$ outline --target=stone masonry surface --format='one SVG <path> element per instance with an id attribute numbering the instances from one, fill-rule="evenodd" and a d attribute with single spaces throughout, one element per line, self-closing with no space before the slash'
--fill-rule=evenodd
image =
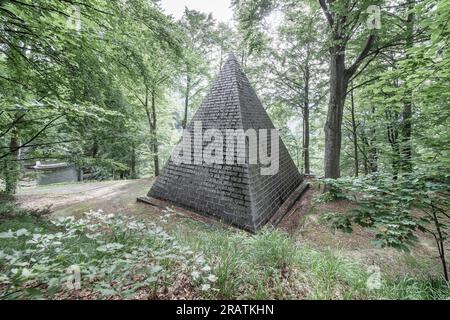
<path id="1" fill-rule="evenodd" d="M 299 173 L 284 144 L 280 138 L 279 145 L 279 172 L 274 175 L 260 175 L 261 164 L 229 164 L 225 162 L 221 164 L 175 164 L 170 158 L 160 175 L 155 181 L 147 196 L 169 201 L 202 214 L 216 217 L 226 222 L 250 231 L 255 232 L 264 225 L 303 180 L 303 176 Z M 225 137 L 225 129 L 267 129 L 269 135 L 274 126 L 244 73 L 241 70 L 235 57 L 231 55 L 222 69 L 200 107 L 187 127 L 190 132 L 194 132 L 194 122 L 201 121 L 203 130 L 212 129 L 219 129 Z M 203 148 L 210 142 L 204 140 Z M 194 148 L 190 157 L 194 159 Z M 246 145 L 248 149 L 248 140 Z"/>

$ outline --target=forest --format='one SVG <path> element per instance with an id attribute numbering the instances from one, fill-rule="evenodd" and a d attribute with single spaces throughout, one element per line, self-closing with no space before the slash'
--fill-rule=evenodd
<path id="1" fill-rule="evenodd" d="M 450 1 L 439 0 L 230 0 L 234 21 L 223 23 L 210 14 L 185 7 L 181 19 L 167 13 L 157 0 L 0 0 L 0 299 L 57 298 L 97 299 L 223 298 L 242 299 L 448 299 L 450 295 L 449 272 L 450 228 L 450 54 Z M 79 220 L 64 215 L 55 222 L 51 207 L 24 206 L 25 198 L 40 199 L 60 187 L 29 196 L 37 178 L 33 166 L 63 163 L 76 168 L 74 185 L 143 183 L 146 193 L 152 178 L 159 176 L 173 150 L 231 52 L 237 57 L 301 174 L 311 180 L 309 211 L 299 220 L 300 230 L 289 232 L 265 229 L 255 235 L 190 220 L 170 207 L 153 214 L 150 225 L 142 222 L 145 210 L 140 207 L 136 217 L 113 216 L 99 203 L 79 210 L 90 214 Z M 369 245 L 364 250 L 358 247 L 354 252 L 377 250 L 377 257 L 392 254 L 392 260 L 381 262 L 381 287 L 373 290 L 364 286 L 377 272 L 339 255 L 335 236 L 347 250 L 350 243 L 366 232 Z M 68 277 L 66 269 L 81 271 L 83 287 L 63 289 Z M 324 228 L 331 239 L 307 237 L 308 220 L 316 228 Z M 388 270 L 397 260 L 402 258 L 407 266 L 391 275 Z M 107 228 L 112 232 L 102 234 L 95 231 Z"/>

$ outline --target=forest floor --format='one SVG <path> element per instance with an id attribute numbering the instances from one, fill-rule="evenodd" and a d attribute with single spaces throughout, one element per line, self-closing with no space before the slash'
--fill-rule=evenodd
<path id="1" fill-rule="evenodd" d="M 383 274 L 391 276 L 435 276 L 441 273 L 439 261 L 436 256 L 433 239 L 418 233 L 419 240 L 411 252 L 401 252 L 394 249 L 384 248 L 375 248 L 372 243 L 373 233 L 369 230 L 356 227 L 351 234 L 332 229 L 321 221 L 322 214 L 329 212 L 347 212 L 353 208 L 351 203 L 341 200 L 328 203 L 318 203 L 314 200 L 319 193 L 318 187 L 312 186 L 302 197 L 291 211 L 280 223 L 278 228 L 288 233 L 296 244 L 308 246 L 323 252 L 330 251 L 360 264 L 365 268 L 378 267 Z M 85 212 L 102 209 L 105 213 L 123 214 L 152 220 L 159 219 L 163 213 L 161 208 L 137 202 L 136 198 L 147 193 L 152 183 L 152 179 L 61 184 L 28 188 L 22 188 L 18 194 L 18 201 L 22 207 L 34 209 L 50 207 L 53 217 L 68 216 L 82 216 Z M 189 226 L 195 223 L 230 230 L 234 229 L 215 220 L 207 218 L 177 207 L 173 207 L 179 214 L 172 216 L 168 222 L 168 227 L 182 233 L 190 234 Z"/>
<path id="2" fill-rule="evenodd" d="M 355 205 L 347 201 L 320 202 L 318 186 L 314 183 L 275 228 L 266 227 L 254 235 L 222 223 L 215 219 L 202 216 L 162 201 L 154 201 L 155 206 L 139 202 L 136 197 L 145 196 L 152 184 L 152 178 L 125 181 L 87 182 L 20 188 L 14 200 L 0 203 L 0 299 L 276 299 L 449 299 L 450 286 L 443 278 L 432 240 L 418 233 L 418 243 L 408 252 L 400 252 L 393 249 L 375 248 L 372 244 L 374 234 L 369 230 L 357 228 L 350 234 L 331 229 L 321 216 L 329 212 L 350 212 Z M 73 289 L 68 283 L 67 270 L 74 267 L 83 273 L 80 289 Z"/>

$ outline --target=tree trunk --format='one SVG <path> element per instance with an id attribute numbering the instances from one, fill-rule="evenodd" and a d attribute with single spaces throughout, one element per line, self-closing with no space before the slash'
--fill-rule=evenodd
<path id="1" fill-rule="evenodd" d="M 310 77 L 309 72 L 309 68 L 307 65 L 305 68 L 305 82 L 304 93 L 305 97 L 303 111 L 303 142 L 304 164 L 304 170 L 305 174 L 310 174 L 310 160 L 309 153 L 310 135 L 309 112 L 309 81 Z"/>
<path id="2" fill-rule="evenodd" d="M 358 149 L 358 145 L 357 128 L 355 116 L 354 95 L 353 91 L 352 89 L 351 96 L 351 110 L 352 130 L 353 139 L 354 153 L 354 172 L 356 177 L 358 177 L 359 173 L 359 166 Z"/>
<path id="3" fill-rule="evenodd" d="M 386 111 L 385 114 L 388 122 L 387 127 L 387 134 L 388 140 L 391 146 L 392 152 L 392 166 L 393 176 L 395 180 L 398 178 L 400 167 L 401 158 L 400 149 L 398 138 L 399 133 L 398 132 L 397 124 L 398 114 L 397 112 Z"/>
<path id="4" fill-rule="evenodd" d="M 364 170 L 365 174 L 373 173 L 378 171 L 378 151 L 376 145 L 375 137 L 376 131 L 372 130 L 368 135 L 362 130 L 360 134 L 360 140 L 364 146 L 363 150 L 357 146 L 363 155 L 364 163 Z M 369 138 L 369 136 L 372 137 L 373 138 Z"/>
<path id="5" fill-rule="evenodd" d="M 367 57 L 375 41 L 375 35 L 370 35 L 367 39 L 366 43 L 354 62 L 350 67 L 346 69 L 345 64 L 345 53 L 348 39 L 351 38 L 351 33 L 355 30 L 346 30 L 348 27 L 348 17 L 350 17 L 355 6 L 346 1 L 342 3 L 342 7 L 338 5 L 339 9 L 334 10 L 335 1 L 329 0 L 318 0 L 332 31 L 333 44 L 330 48 L 330 93 L 327 119 L 325 127 L 325 178 L 340 178 L 340 172 L 341 131 L 344 105 L 349 80 L 353 77 L 361 64 Z"/>
<path id="6" fill-rule="evenodd" d="M 136 143 L 132 142 L 131 151 L 131 166 L 130 164 L 131 170 L 131 179 L 135 179 L 137 178 L 136 169 L 136 153 L 135 144 Z"/>
<path id="7" fill-rule="evenodd" d="M 368 158 L 369 162 L 370 173 L 374 173 L 378 171 L 378 155 L 376 147 L 373 141 L 371 141 L 369 150 L 368 154 Z"/>
<path id="8" fill-rule="evenodd" d="M 95 158 L 97 156 L 98 152 L 98 148 L 99 148 L 97 139 L 94 139 L 91 151 L 92 158 Z"/>
<path id="9" fill-rule="evenodd" d="M 370 133 L 369 148 L 370 146 L 368 154 L 370 169 L 370 173 L 374 173 L 378 171 L 378 151 L 376 141 L 376 127 L 372 127 L 372 128 L 369 133 Z M 372 115 L 374 115 L 376 111 L 375 107 L 372 107 Z"/>
<path id="10" fill-rule="evenodd" d="M 9 147 L 10 153 L 5 160 L 6 164 L 5 169 L 6 169 L 5 176 L 5 193 L 8 195 L 14 195 L 16 191 L 20 173 L 19 171 L 20 169 L 19 165 L 20 155 L 20 149 L 18 148 L 20 144 L 18 137 L 17 132 L 15 128 L 10 139 Z"/>
<path id="11" fill-rule="evenodd" d="M 401 167 L 404 172 L 412 172 L 412 149 L 411 145 L 412 127 L 412 90 L 408 88 L 406 91 L 405 98 L 403 106 L 402 115 L 401 131 L 402 135 L 402 146 L 401 151 L 402 155 L 401 162 L 402 163 Z M 406 25 L 407 29 L 406 42 L 406 51 L 413 47 L 414 25 L 414 8 L 415 4 L 414 1 L 411 1 L 408 6 L 409 13 L 408 13 Z M 409 55 L 407 51 L 406 56 L 408 59 Z"/>
<path id="12" fill-rule="evenodd" d="M 440 223 L 435 207 L 432 207 L 432 213 L 433 219 L 437 233 L 437 238 L 435 235 L 436 244 L 437 242 L 437 247 L 439 252 L 439 256 L 441 260 L 442 266 L 443 266 L 444 276 L 447 282 L 449 281 L 449 277 L 448 273 L 447 268 L 445 253 L 445 249 L 444 236 L 441 229 L 442 223 Z"/>
<path id="13" fill-rule="evenodd" d="M 188 111 L 189 102 L 190 92 L 191 79 L 189 73 L 189 71 L 187 71 L 186 82 L 185 102 L 184 105 L 184 115 L 182 123 L 182 128 L 185 129 L 186 129 L 187 125 Z"/>
<path id="14" fill-rule="evenodd" d="M 149 90 L 147 86 L 146 88 L 144 106 L 146 112 L 148 123 L 149 123 L 150 143 L 153 155 L 154 165 L 154 172 L 155 176 L 159 176 L 159 164 L 158 149 L 157 132 L 156 109 L 156 93 L 154 88 L 152 89 L 151 96 L 151 110 L 149 109 L 148 102 L 148 98 Z"/>
<path id="15" fill-rule="evenodd" d="M 156 107 L 156 92 L 154 88 L 152 90 L 152 116 L 153 120 L 152 133 L 152 149 L 154 160 L 154 170 L 155 176 L 159 176 L 159 158 L 158 149 L 157 128 Z"/>
<path id="16" fill-rule="evenodd" d="M 328 111 L 325 129 L 325 178 L 331 178 L 335 179 L 340 177 L 340 165 L 341 139 L 341 131 L 343 115 L 343 110 L 346 92 L 348 85 L 348 80 L 345 74 L 345 56 L 340 49 L 334 48 L 331 53 L 330 78 L 330 93 Z"/>
<path id="17" fill-rule="evenodd" d="M 399 174 L 400 164 L 400 148 L 397 140 L 392 146 L 393 154 L 392 164 L 393 176 L 394 180 L 397 180 Z"/>
<path id="18" fill-rule="evenodd" d="M 368 161 L 366 157 L 364 157 L 364 163 L 363 161 L 364 169 L 364 174 L 367 175 L 369 174 L 369 170 Z"/>
<path id="19" fill-rule="evenodd" d="M 244 69 L 245 68 L 246 60 L 246 51 L 244 46 L 241 50 L 241 65 Z"/>
<path id="20" fill-rule="evenodd" d="M 411 93 L 407 93 L 406 101 L 404 102 L 402 114 L 402 123 L 401 127 L 402 137 L 402 148 L 401 153 L 402 155 L 401 160 L 402 166 L 402 171 L 407 172 L 412 172 L 412 149 L 411 144 L 412 126 L 411 122 L 412 118 L 412 102 L 410 96 Z"/>
<path id="21" fill-rule="evenodd" d="M 304 115 L 303 123 L 304 133 L 303 147 L 304 157 L 304 169 L 306 174 L 310 174 L 310 157 L 309 153 L 310 135 L 309 114 L 309 110 L 310 109 L 306 108 L 303 113 Z"/>
<path id="22" fill-rule="evenodd" d="M 220 58 L 219 73 L 221 69 L 222 69 L 223 61 L 223 42 L 220 47 Z"/>

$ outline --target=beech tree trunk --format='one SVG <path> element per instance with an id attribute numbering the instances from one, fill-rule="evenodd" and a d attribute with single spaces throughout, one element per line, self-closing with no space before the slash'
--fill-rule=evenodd
<path id="1" fill-rule="evenodd" d="M 371 141 L 369 143 L 370 149 L 369 147 L 368 153 L 370 168 L 371 173 L 379 172 L 378 171 L 378 151 L 376 139 L 377 135 L 376 127 L 373 126 L 370 131 L 369 133 L 370 139 L 367 140 Z M 372 106 L 372 114 L 376 114 L 376 110 L 374 106 Z"/>
<path id="2" fill-rule="evenodd" d="M 131 174 L 131 179 L 135 179 L 137 178 L 136 169 L 136 153 L 135 144 L 136 143 L 132 142 L 131 151 L 131 163 L 130 168 L 131 166 L 131 171 L 130 176 Z"/>
<path id="3" fill-rule="evenodd" d="M 304 137 L 303 142 L 304 162 L 304 171 L 306 174 L 310 174 L 310 158 L 309 153 L 310 135 L 309 114 L 309 109 L 306 108 L 303 113 L 304 117 L 303 122 Z"/>
<path id="4" fill-rule="evenodd" d="M 92 158 L 96 158 L 96 155 L 97 157 L 99 147 L 97 139 L 94 139 L 91 151 Z"/>
<path id="5" fill-rule="evenodd" d="M 378 171 L 378 152 L 376 140 L 376 129 L 374 128 L 370 129 L 368 133 L 364 132 L 368 129 L 360 131 L 360 139 L 363 145 L 365 150 L 363 154 L 365 162 L 365 174 L 373 173 Z M 372 110 L 373 114 L 375 111 L 373 108 Z"/>
<path id="6" fill-rule="evenodd" d="M 330 70 L 330 93 L 327 118 L 325 126 L 325 177 L 335 179 L 340 177 L 340 159 L 342 134 L 341 131 L 344 105 L 346 92 L 348 87 L 348 80 L 345 71 L 345 55 L 336 48 L 332 50 Z"/>
<path id="7" fill-rule="evenodd" d="M 146 91 L 145 95 L 144 106 L 146 113 L 149 125 L 149 129 L 151 142 L 151 149 L 153 154 L 154 166 L 154 175 L 157 176 L 159 175 L 159 159 L 158 150 L 157 129 L 156 106 L 156 92 L 154 88 L 152 88 L 151 95 L 151 111 L 149 107 L 148 102 L 149 89 L 146 86 Z"/>
<path id="8" fill-rule="evenodd" d="M 363 161 L 364 167 L 364 174 L 367 175 L 369 174 L 369 167 L 367 157 L 364 157 L 364 163 Z"/>
<path id="9" fill-rule="evenodd" d="M 386 111 L 385 114 L 387 121 L 387 135 L 392 151 L 392 168 L 393 176 L 395 180 L 398 178 L 400 167 L 401 158 L 399 141 L 398 140 L 398 136 L 399 134 L 397 125 L 398 113 L 395 111 Z"/>
<path id="10" fill-rule="evenodd" d="M 19 170 L 20 151 L 19 147 L 20 143 L 16 131 L 15 129 L 10 139 L 9 148 L 10 152 L 9 156 L 5 160 L 6 164 L 5 185 L 5 193 L 9 195 L 14 195 L 16 191 L 20 173 Z"/>
<path id="11" fill-rule="evenodd" d="M 310 174 L 310 160 L 309 153 L 310 135 L 309 112 L 309 88 L 310 72 L 307 64 L 305 67 L 305 79 L 304 96 L 303 119 L 303 143 L 304 165 L 304 171 L 306 174 Z"/>
<path id="12" fill-rule="evenodd" d="M 152 116 L 153 120 L 152 133 L 152 149 L 154 161 L 154 168 L 155 176 L 159 176 L 159 153 L 158 149 L 157 128 L 156 107 L 156 93 L 154 89 L 152 91 Z"/>
<path id="13" fill-rule="evenodd" d="M 220 47 L 220 58 L 219 71 L 220 73 L 221 68 L 222 70 L 223 62 L 223 42 Z"/>
<path id="14" fill-rule="evenodd" d="M 355 116 L 354 95 L 353 90 L 351 93 L 351 110 L 352 130 L 353 141 L 354 151 L 354 172 L 356 177 L 358 177 L 359 173 L 359 164 L 358 149 L 358 145 L 357 126 Z"/>
<path id="15" fill-rule="evenodd" d="M 402 135 L 402 151 L 401 149 L 402 157 L 401 161 L 402 165 L 402 170 L 405 172 L 412 172 L 412 149 L 411 145 L 412 127 L 412 116 L 413 112 L 412 107 L 412 89 L 407 89 L 403 106 L 402 115 L 401 131 Z M 406 24 L 407 31 L 406 42 L 406 51 L 413 47 L 414 38 L 414 8 L 415 4 L 414 1 L 411 1 L 408 6 L 409 13 L 408 14 Z M 408 58 L 408 51 L 406 55 Z"/>
<path id="16" fill-rule="evenodd" d="M 187 125 L 188 111 L 189 101 L 190 93 L 191 79 L 188 70 L 186 78 L 186 89 L 185 96 L 184 111 L 184 115 L 182 123 L 182 128 L 185 129 L 186 129 Z"/>
<path id="17" fill-rule="evenodd" d="M 325 178 L 331 178 L 335 179 L 340 177 L 340 158 L 342 134 L 341 132 L 344 106 L 349 80 L 357 76 L 356 73 L 359 67 L 365 60 L 368 56 L 374 44 L 375 39 L 375 35 L 371 34 L 367 39 L 366 43 L 360 53 L 352 64 L 347 69 L 345 65 L 345 54 L 348 41 L 351 37 L 354 30 L 348 30 L 348 19 L 351 18 L 354 7 L 350 5 L 350 2 L 345 2 L 342 7 L 333 8 L 334 0 L 319 0 L 319 3 L 330 27 L 333 43 L 330 49 L 330 92 L 327 119 L 325 127 L 325 157 L 324 162 Z"/>
<path id="18" fill-rule="evenodd" d="M 436 208 L 437 207 L 432 207 L 432 212 L 433 220 L 437 234 L 437 236 L 433 234 L 435 238 L 439 254 L 443 268 L 445 280 L 448 282 L 449 281 L 449 277 L 447 267 L 445 255 L 445 238 L 443 234 L 442 229 L 443 225 L 442 224 L 439 220 L 438 215 Z"/>

